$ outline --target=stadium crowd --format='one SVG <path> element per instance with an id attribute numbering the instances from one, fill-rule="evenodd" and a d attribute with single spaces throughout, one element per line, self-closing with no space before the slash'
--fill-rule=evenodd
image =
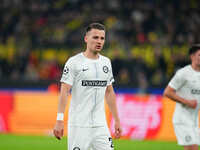
<path id="1" fill-rule="evenodd" d="M 143 90 L 150 87 L 157 88 L 163 88 L 169 80 L 175 70 L 190 62 L 187 54 L 188 48 L 191 44 L 200 42 L 200 19 L 199 4 L 198 0 L 170 0 L 166 1 L 152 0 L 91 0 L 59 0 L 55 1 L 49 0 L 2 0 L 0 6 L 0 79 L 9 81 L 18 80 L 36 81 L 47 80 L 58 81 L 64 64 L 68 57 L 73 55 L 82 50 L 84 50 L 82 37 L 84 33 L 84 27 L 91 22 L 100 22 L 106 25 L 107 33 L 106 44 L 103 53 L 111 58 L 116 84 L 122 87 L 138 87 Z"/>

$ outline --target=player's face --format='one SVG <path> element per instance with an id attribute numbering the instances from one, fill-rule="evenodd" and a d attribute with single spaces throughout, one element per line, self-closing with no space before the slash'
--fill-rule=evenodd
<path id="1" fill-rule="evenodd" d="M 95 53 L 100 52 L 103 47 L 105 40 L 105 32 L 104 30 L 92 29 L 86 34 L 85 39 L 86 44 L 87 42 L 87 49 Z"/>
<path id="2" fill-rule="evenodd" d="M 192 54 L 191 56 L 192 64 L 193 62 L 196 66 L 200 67 L 200 48 L 196 53 Z"/>

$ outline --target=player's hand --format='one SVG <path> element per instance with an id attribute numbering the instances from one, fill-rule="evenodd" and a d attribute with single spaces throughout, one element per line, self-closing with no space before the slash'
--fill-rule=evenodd
<path id="1" fill-rule="evenodd" d="M 119 120 L 118 122 L 115 122 L 115 138 L 117 139 L 121 137 L 122 131 Z"/>
<path id="2" fill-rule="evenodd" d="M 195 100 L 187 100 L 186 105 L 191 108 L 195 109 L 197 106 L 197 101 Z"/>
<path id="3" fill-rule="evenodd" d="M 59 140 L 63 137 L 64 131 L 64 121 L 57 120 L 56 123 L 56 124 L 53 131 L 54 136 Z"/>

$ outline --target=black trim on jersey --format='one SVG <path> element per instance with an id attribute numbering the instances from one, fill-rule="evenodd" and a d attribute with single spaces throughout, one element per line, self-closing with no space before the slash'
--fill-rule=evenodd
<path id="1" fill-rule="evenodd" d="M 110 81 L 114 80 L 114 77 L 112 77 L 111 76 Z"/>
<path id="2" fill-rule="evenodd" d="M 104 87 L 107 86 L 107 81 L 105 80 L 82 80 L 82 86 L 92 86 L 96 87 L 96 86 L 100 87 Z"/>

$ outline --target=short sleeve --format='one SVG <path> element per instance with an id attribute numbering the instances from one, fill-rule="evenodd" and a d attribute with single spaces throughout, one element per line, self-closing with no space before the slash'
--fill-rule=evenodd
<path id="1" fill-rule="evenodd" d="M 109 60 L 109 67 L 110 65 L 109 69 L 110 67 L 108 80 L 107 82 L 109 83 L 106 85 L 112 85 L 110 84 L 114 83 L 115 80 L 114 79 L 113 75 L 111 62 Z"/>
<path id="2" fill-rule="evenodd" d="M 74 79 L 74 71 L 75 67 L 74 69 L 74 64 L 72 60 L 70 58 L 65 64 L 62 75 L 60 82 L 66 83 L 70 85 L 73 85 Z"/>
<path id="3" fill-rule="evenodd" d="M 184 84 L 185 84 L 186 80 L 184 76 L 184 74 L 182 70 L 178 70 L 180 71 L 177 71 L 173 78 L 171 80 L 168 85 L 172 88 L 176 90 L 180 89 Z"/>

